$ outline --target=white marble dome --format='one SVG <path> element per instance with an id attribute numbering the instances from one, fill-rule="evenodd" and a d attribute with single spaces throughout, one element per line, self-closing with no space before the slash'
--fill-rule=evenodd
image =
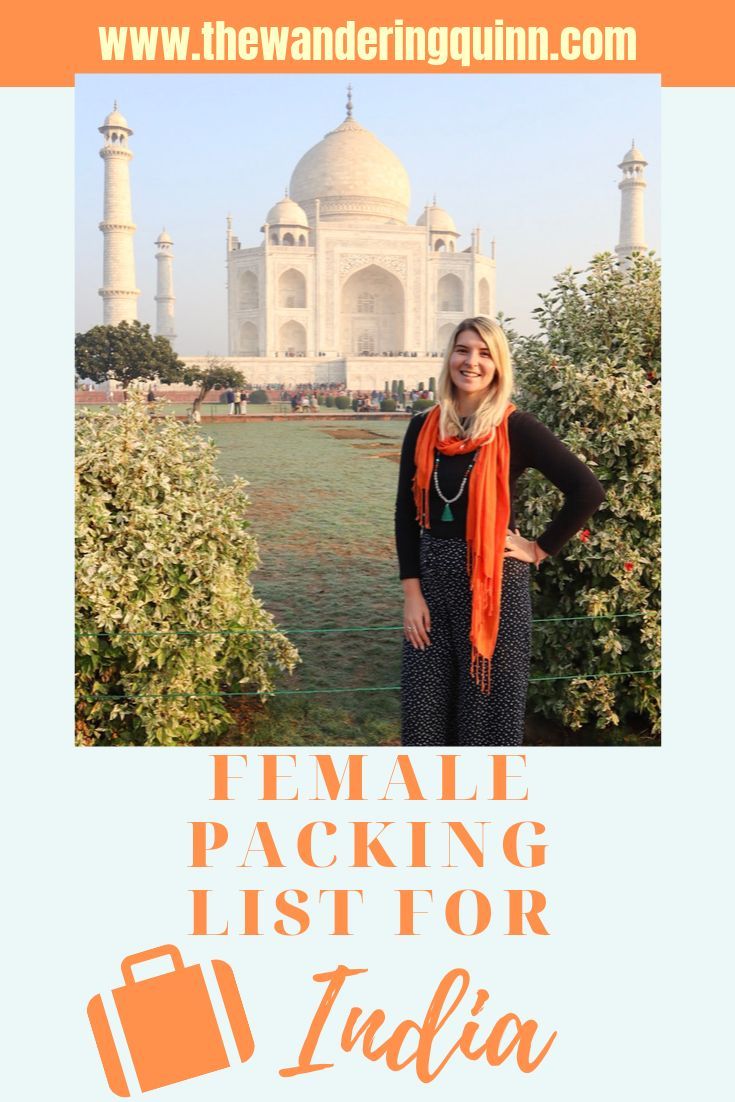
<path id="1" fill-rule="evenodd" d="M 453 219 L 447 211 L 433 203 L 419 217 L 416 224 L 420 226 L 427 226 L 427 213 L 428 215 L 428 225 L 430 230 L 435 233 L 443 233 L 458 236 L 458 232 Z"/>
<path id="2" fill-rule="evenodd" d="M 304 209 L 286 195 L 270 209 L 265 220 L 270 226 L 288 226 L 304 228 L 308 228 L 308 219 Z"/>
<path id="3" fill-rule="evenodd" d="M 635 143 L 632 143 L 631 147 L 625 155 L 622 162 L 618 167 L 622 167 L 622 165 L 634 162 L 637 162 L 647 164 L 644 156 L 640 150 L 636 147 Z"/>
<path id="4" fill-rule="evenodd" d="M 410 185 L 407 173 L 399 158 L 374 135 L 348 114 L 344 122 L 308 151 L 296 165 L 291 178 L 289 192 L 312 220 L 315 216 L 316 200 L 320 201 L 319 215 L 322 220 L 357 220 L 406 224 L 410 199 Z"/>
<path id="5" fill-rule="evenodd" d="M 113 109 L 106 117 L 102 125 L 99 129 L 101 131 L 105 128 L 112 128 L 125 130 L 132 134 L 132 131 L 126 119 L 118 109 L 116 101 Z"/>

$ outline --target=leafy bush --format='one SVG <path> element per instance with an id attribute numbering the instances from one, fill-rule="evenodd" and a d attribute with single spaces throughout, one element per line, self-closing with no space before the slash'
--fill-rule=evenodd
<path id="1" fill-rule="evenodd" d="M 412 404 L 412 408 L 413 412 L 421 412 L 432 407 L 436 404 L 434 400 L 430 399 L 416 398 Z"/>
<path id="2" fill-rule="evenodd" d="M 542 332 L 531 338 L 511 338 L 519 383 L 519 407 L 535 414 L 594 470 L 607 492 L 606 500 L 587 528 L 573 538 L 560 555 L 545 562 L 535 576 L 535 618 L 592 616 L 596 619 L 537 624 L 534 631 L 535 665 L 546 676 L 571 679 L 531 683 L 529 709 L 558 719 L 573 729 L 591 723 L 603 728 L 642 715 L 654 732 L 660 729 L 658 678 L 654 673 L 632 676 L 630 672 L 660 668 L 660 274 L 658 262 L 650 256 L 637 256 L 629 270 L 622 269 L 610 254 L 596 256 L 586 273 L 563 272 L 535 312 Z M 558 491 L 534 471 L 525 476 L 517 519 L 522 533 L 538 536 L 560 501 Z M 609 679 L 584 676 L 611 673 Z"/>
<path id="3" fill-rule="evenodd" d="M 174 744 L 214 738 L 227 730 L 230 720 L 221 691 L 269 693 L 275 672 L 293 669 L 299 655 L 255 597 L 248 577 L 259 561 L 255 539 L 247 532 L 245 483 L 238 479 L 224 485 L 215 469 L 215 448 L 196 431 L 168 417 L 151 417 L 140 400 L 129 400 L 118 412 L 86 412 L 77 418 L 76 618 L 77 632 L 77 741 L 83 743 Z"/>
<path id="4" fill-rule="evenodd" d="M 344 395 L 338 395 L 335 400 L 335 407 L 340 410 L 346 410 L 350 408 L 352 404 L 352 400 L 348 396 Z"/>
<path id="5" fill-rule="evenodd" d="M 330 408 L 334 408 L 335 404 L 335 400 L 334 396 L 330 394 L 331 395 L 327 395 L 325 402 L 326 407 Z"/>
<path id="6" fill-rule="evenodd" d="M 392 398 L 383 398 L 380 403 L 380 408 L 382 412 L 395 412 L 397 407 L 397 403 L 396 399 Z"/>
<path id="7" fill-rule="evenodd" d="M 249 400 L 253 405 L 269 404 L 270 400 L 269 396 L 266 390 L 262 389 L 256 389 L 251 392 Z"/>

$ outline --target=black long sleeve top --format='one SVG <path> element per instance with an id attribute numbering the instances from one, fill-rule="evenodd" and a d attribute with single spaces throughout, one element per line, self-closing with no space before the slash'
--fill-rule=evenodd
<path id="1" fill-rule="evenodd" d="M 508 418 L 510 454 L 510 485 L 511 513 L 509 526 L 515 530 L 514 499 L 516 483 L 526 468 L 536 468 L 564 494 L 564 503 L 537 541 L 544 552 L 553 555 L 579 530 L 604 499 L 603 488 L 589 469 L 533 415 L 515 410 Z M 401 579 L 420 577 L 419 554 L 419 528 L 412 489 L 415 467 L 414 457 L 417 438 L 426 418 L 425 414 L 413 417 L 408 426 L 402 446 L 395 516 L 396 541 Z M 432 479 L 429 498 L 430 530 L 433 538 L 465 538 L 469 486 L 451 506 L 454 520 L 440 521 L 444 503 L 437 494 Z M 474 452 L 451 456 L 439 454 L 438 481 L 444 497 L 453 499 L 474 456 Z"/>

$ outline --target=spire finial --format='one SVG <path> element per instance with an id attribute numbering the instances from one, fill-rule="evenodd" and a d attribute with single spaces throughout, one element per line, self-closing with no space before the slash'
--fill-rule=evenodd
<path id="1" fill-rule="evenodd" d="M 433 194 L 433 199 L 432 204 L 435 208 L 437 204 L 436 197 L 436 193 Z"/>
<path id="2" fill-rule="evenodd" d="M 117 111 L 118 109 L 118 103 L 117 99 L 114 100 L 113 111 Z"/>
<path id="3" fill-rule="evenodd" d="M 353 107 L 352 102 L 352 86 L 350 82 L 347 87 L 347 100 L 346 105 L 347 117 L 350 118 L 352 117 L 352 111 Z"/>

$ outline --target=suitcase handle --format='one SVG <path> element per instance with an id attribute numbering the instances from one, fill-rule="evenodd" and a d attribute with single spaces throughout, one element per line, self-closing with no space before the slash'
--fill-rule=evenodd
<path id="1" fill-rule="evenodd" d="M 184 969 L 183 959 L 178 948 L 172 945 L 165 945 L 130 955 L 122 960 L 121 969 L 125 985 L 131 985 L 135 983 L 132 969 L 135 964 L 161 957 L 170 957 L 173 963 L 175 971 Z"/>

